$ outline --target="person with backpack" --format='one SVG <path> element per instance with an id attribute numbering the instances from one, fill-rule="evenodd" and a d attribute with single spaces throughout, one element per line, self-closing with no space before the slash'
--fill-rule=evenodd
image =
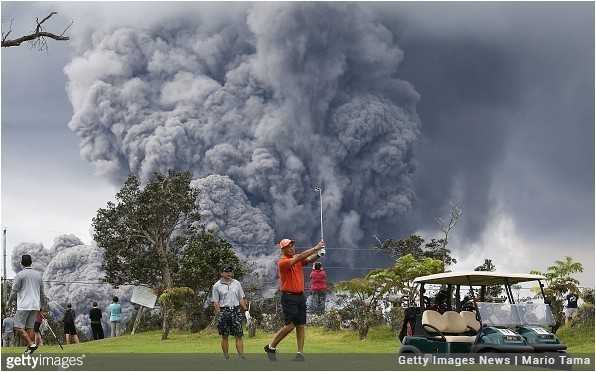
<path id="1" fill-rule="evenodd" d="M 94 340 L 103 339 L 104 335 L 103 329 L 101 321 L 102 317 L 102 313 L 98 306 L 98 302 L 93 302 L 93 306 L 91 310 L 90 308 L 89 316 L 91 324 L 91 328 Z"/>
<path id="2" fill-rule="evenodd" d="M 69 303 L 67 306 L 67 310 L 65 311 L 63 319 L 64 327 L 64 331 L 66 342 L 66 344 L 70 344 L 71 338 L 72 338 L 73 343 L 79 343 L 79 339 L 76 331 L 75 320 L 76 316 L 71 304 Z"/>
<path id="3" fill-rule="evenodd" d="M 325 311 L 325 306 L 327 286 L 327 275 L 320 262 L 316 262 L 313 267 L 313 269 L 310 274 L 310 283 L 312 295 L 312 302 L 313 312 L 316 314 L 323 314 Z"/>

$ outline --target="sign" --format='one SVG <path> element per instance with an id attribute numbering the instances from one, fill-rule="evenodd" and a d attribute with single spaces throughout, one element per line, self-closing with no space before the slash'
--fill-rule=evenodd
<path id="1" fill-rule="evenodd" d="M 149 308 L 154 309 L 157 297 L 152 289 L 147 287 L 141 286 L 134 286 L 132 296 L 130 301 L 133 303 Z"/>

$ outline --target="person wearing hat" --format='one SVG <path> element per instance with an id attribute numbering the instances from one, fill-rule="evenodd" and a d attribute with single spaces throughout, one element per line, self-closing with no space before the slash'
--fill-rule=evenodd
<path id="1" fill-rule="evenodd" d="M 304 266 L 315 261 L 323 254 L 325 246 L 323 240 L 313 247 L 300 253 L 296 254 L 295 249 L 295 241 L 290 239 L 283 239 L 278 243 L 282 253 L 278 263 L 278 269 L 280 280 L 281 302 L 285 325 L 276 333 L 272 342 L 264 347 L 270 361 L 276 361 L 276 347 L 295 327 L 296 331 L 297 347 L 298 351 L 294 360 L 299 361 L 304 361 L 303 350 L 305 338 L 306 310 L 306 299 L 304 295 L 304 275 L 303 270 Z"/>
<path id="2" fill-rule="evenodd" d="M 228 336 L 231 335 L 235 337 L 235 343 L 237 352 L 240 358 L 244 360 L 243 339 L 243 331 L 241 310 L 243 311 L 247 320 L 250 320 L 250 315 L 247 310 L 245 295 L 241 285 L 239 281 L 233 279 L 233 268 L 230 266 L 225 266 L 220 274 L 221 278 L 213 285 L 212 294 L 212 300 L 215 310 L 215 314 L 218 318 L 218 333 L 222 336 L 221 346 L 225 359 L 229 359 L 228 348 Z"/>

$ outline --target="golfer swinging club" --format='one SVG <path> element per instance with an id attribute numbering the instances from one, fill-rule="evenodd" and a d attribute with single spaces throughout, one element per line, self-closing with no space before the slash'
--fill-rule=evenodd
<path id="1" fill-rule="evenodd" d="M 281 302 L 285 324 L 275 335 L 273 341 L 264 347 L 270 361 L 276 361 L 276 346 L 296 327 L 296 331 L 297 347 L 298 351 L 294 361 L 304 361 L 303 350 L 305 338 L 306 310 L 306 299 L 304 295 L 304 277 L 303 270 L 304 266 L 317 260 L 324 253 L 325 244 L 322 239 L 316 246 L 298 254 L 295 254 L 295 240 L 284 239 L 279 242 L 282 255 L 278 262 L 278 267 L 280 279 L 280 289 L 282 293 Z"/>

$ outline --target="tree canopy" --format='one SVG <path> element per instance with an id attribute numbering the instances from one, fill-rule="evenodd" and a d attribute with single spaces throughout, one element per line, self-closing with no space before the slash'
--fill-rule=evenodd
<path id="1" fill-rule="evenodd" d="M 396 240 L 390 239 L 380 242 L 377 248 L 391 255 L 394 260 L 396 260 L 407 255 L 411 255 L 416 259 L 421 259 L 425 257 L 439 260 L 444 263 L 444 267 L 457 263 L 457 260 L 451 256 L 451 251 L 445 247 L 447 246 L 445 239 L 433 239 L 424 245 L 425 240 L 421 236 L 415 235 L 410 235 L 408 238 Z"/>
<path id="2" fill-rule="evenodd" d="M 560 260 L 556 260 L 553 265 L 549 266 L 545 272 L 535 270 L 531 273 L 546 276 L 546 288 L 544 289 L 546 298 L 550 304 L 552 310 L 555 317 L 556 323 L 555 328 L 560 327 L 564 322 L 563 306 L 565 296 L 569 291 L 579 295 L 578 283 L 580 282 L 572 276 L 583 271 L 583 265 L 579 262 L 574 261 L 571 257 L 567 256 Z"/>
<path id="3" fill-rule="evenodd" d="M 93 221 L 94 239 L 100 247 L 104 249 L 104 258 L 103 267 L 106 273 L 106 280 L 114 285 L 129 284 L 143 284 L 158 288 L 170 288 L 174 285 L 172 272 L 176 269 L 176 258 L 181 254 L 179 241 L 192 234 L 193 225 L 198 225 L 200 218 L 196 204 L 198 192 L 190 186 L 191 176 L 190 172 L 170 172 L 167 176 L 156 173 L 143 189 L 135 176 L 130 176 L 116 195 L 116 202 L 109 201 L 106 208 L 99 209 Z"/>

